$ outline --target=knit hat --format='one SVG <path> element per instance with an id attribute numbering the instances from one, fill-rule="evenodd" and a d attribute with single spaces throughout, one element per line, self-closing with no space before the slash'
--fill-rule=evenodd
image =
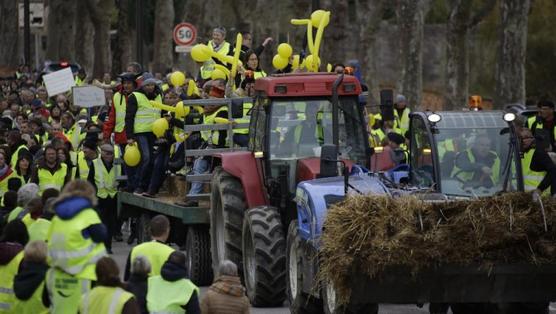
<path id="1" fill-rule="evenodd" d="M 398 94 L 396 97 L 396 103 L 407 102 L 406 97 L 404 95 Z"/>
<path id="2" fill-rule="evenodd" d="M 405 142 L 405 138 L 403 136 L 399 134 L 394 132 L 389 132 L 387 136 L 389 141 L 393 142 L 399 145 L 403 144 Z"/>

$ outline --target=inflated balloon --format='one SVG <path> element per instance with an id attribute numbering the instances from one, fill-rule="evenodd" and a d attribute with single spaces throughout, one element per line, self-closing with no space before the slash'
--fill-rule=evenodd
<path id="1" fill-rule="evenodd" d="M 324 29 L 327 23 L 327 19 L 329 19 L 330 13 L 331 12 L 325 11 L 323 14 L 323 18 L 320 19 L 320 24 L 318 27 L 314 42 L 312 54 L 317 57 L 318 57 L 319 53 L 320 45 L 323 35 Z"/>
<path id="2" fill-rule="evenodd" d="M 212 72 L 211 77 L 212 80 L 222 79 L 226 80 L 226 75 L 222 70 L 218 69 L 214 69 Z"/>
<path id="3" fill-rule="evenodd" d="M 234 52 L 234 54 L 232 62 L 231 72 L 230 74 L 232 78 L 235 78 L 235 76 L 237 72 L 237 68 L 241 50 L 242 42 L 242 34 L 238 33 L 236 37 L 236 44 Z"/>
<path id="4" fill-rule="evenodd" d="M 192 95 L 200 96 L 200 94 L 197 86 L 196 85 L 194 80 L 189 80 L 189 83 L 187 89 L 187 96 L 194 96 Z"/>
<path id="5" fill-rule="evenodd" d="M 292 46 L 287 43 L 282 43 L 278 46 L 277 50 L 278 54 L 279 55 L 284 58 L 288 58 L 292 55 L 293 51 Z"/>
<path id="6" fill-rule="evenodd" d="M 179 71 L 176 71 L 171 74 L 170 79 L 171 84 L 175 87 L 181 86 L 185 84 L 186 77 L 185 76 L 183 72 Z"/>
<path id="7" fill-rule="evenodd" d="M 226 67 L 220 64 L 216 64 L 214 65 L 215 69 L 218 69 L 225 74 L 226 77 L 230 77 L 230 70 Z"/>
<path id="8" fill-rule="evenodd" d="M 181 101 L 178 102 L 175 107 L 173 106 L 167 105 L 154 101 L 150 101 L 150 103 L 153 107 L 170 112 L 174 112 L 177 119 L 180 119 L 188 115 L 190 111 L 190 109 L 188 106 L 184 106 L 183 102 Z"/>
<path id="9" fill-rule="evenodd" d="M 311 23 L 314 27 L 318 28 L 321 23 L 322 21 L 325 27 L 329 24 L 330 12 L 322 10 L 315 10 L 311 15 Z"/>
<path id="10" fill-rule="evenodd" d="M 274 56 L 272 62 L 273 65 L 276 69 L 281 70 L 285 68 L 288 65 L 289 61 L 288 59 L 283 57 L 278 54 Z"/>
<path id="11" fill-rule="evenodd" d="M 137 166 L 140 162 L 141 159 L 141 155 L 139 150 L 137 146 L 138 145 L 134 143 L 132 144 L 128 144 L 125 149 L 124 156 L 124 162 L 125 162 L 127 166 L 133 167 Z"/>
<path id="12" fill-rule="evenodd" d="M 165 132 L 167 131 L 169 127 L 168 120 L 165 118 L 159 118 L 153 122 L 152 129 L 153 132 L 157 138 L 159 138 L 163 137 Z"/>
<path id="13" fill-rule="evenodd" d="M 292 69 L 295 69 L 293 70 L 300 68 L 300 55 L 295 55 L 293 56 L 292 65 Z"/>
<path id="14" fill-rule="evenodd" d="M 194 46 L 193 45 L 191 52 L 191 56 L 194 61 L 199 62 L 203 62 L 207 61 L 211 58 L 210 54 L 207 54 L 205 48 L 209 49 L 206 45 L 202 44 L 198 44 Z"/>
<path id="15" fill-rule="evenodd" d="M 332 64 L 328 63 L 327 66 L 327 72 L 332 72 L 333 68 L 332 70 Z"/>
<path id="16" fill-rule="evenodd" d="M 312 55 L 308 55 L 305 59 L 305 64 L 308 70 L 314 72 L 318 72 L 318 71 L 320 64 L 320 59 L 316 56 Z"/>

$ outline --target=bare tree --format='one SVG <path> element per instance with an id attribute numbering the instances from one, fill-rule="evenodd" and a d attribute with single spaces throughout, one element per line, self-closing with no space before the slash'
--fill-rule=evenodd
<path id="1" fill-rule="evenodd" d="M 49 13 L 47 25 L 47 40 L 46 58 L 52 60 L 66 59 L 67 60 L 73 60 L 75 55 L 74 48 L 75 31 L 74 26 L 74 17 L 76 13 L 76 5 L 78 1 L 68 0 L 49 0 Z"/>
<path id="2" fill-rule="evenodd" d="M 118 74 L 126 70 L 126 64 L 131 61 L 131 42 L 132 34 L 131 34 L 129 17 L 130 11 L 130 4 L 129 0 L 117 0 L 116 5 L 118 9 L 118 19 L 117 26 L 116 43 L 114 48 L 113 63 L 112 70 L 113 74 Z"/>
<path id="3" fill-rule="evenodd" d="M 398 86 L 398 91 L 406 96 L 410 104 L 417 107 L 421 104 L 422 88 L 422 66 L 423 62 L 422 58 L 424 21 L 425 16 L 430 6 L 430 0 L 414 1 L 416 0 L 398 0 L 397 12 L 400 54 L 400 66 Z"/>
<path id="4" fill-rule="evenodd" d="M 0 21 L 0 65 L 7 66 L 17 66 L 19 62 L 18 47 L 18 5 L 17 1 L 0 1 L 0 15 L 2 18 Z"/>
<path id="5" fill-rule="evenodd" d="M 110 15 L 105 12 L 112 12 L 114 4 L 114 0 L 86 0 L 87 6 L 90 13 L 90 17 L 94 27 L 95 32 L 94 39 L 94 49 L 95 53 L 94 55 L 93 78 L 100 78 L 106 72 L 111 72 L 111 63 L 112 59 L 110 47 L 110 37 L 109 33 L 110 29 Z"/>
<path id="6" fill-rule="evenodd" d="M 531 0 L 500 0 L 500 11 L 501 23 L 497 61 L 496 68 L 496 91 L 495 106 L 500 108 L 509 103 L 525 103 L 526 94 L 525 87 L 525 68 L 527 37 L 528 15 L 530 10 Z"/>
<path id="7" fill-rule="evenodd" d="M 470 30 L 483 20 L 492 10 L 496 4 L 496 0 L 489 0 L 485 1 L 480 9 L 472 15 L 473 0 L 447 0 L 449 14 L 447 23 L 446 38 L 447 45 L 446 50 L 447 63 L 446 64 L 446 110 L 453 110 L 465 104 L 467 100 L 469 87 L 469 36 Z"/>
<path id="8" fill-rule="evenodd" d="M 93 68 L 95 51 L 94 50 L 93 42 L 94 38 L 94 30 L 86 3 L 82 1 L 77 1 L 77 6 L 76 11 L 80 13 L 75 15 L 75 31 L 78 37 L 75 41 L 75 61 L 81 65 L 84 68 L 88 75 L 91 75 Z"/>
<path id="9" fill-rule="evenodd" d="M 172 0 L 156 0 L 154 32 L 154 40 L 153 67 L 153 71 L 164 73 L 167 69 L 172 67 L 173 61 L 173 37 L 172 33 L 174 20 L 174 4 Z"/>
<path id="10" fill-rule="evenodd" d="M 351 43 L 357 41 L 358 34 L 351 33 L 347 31 L 349 20 L 346 18 L 348 14 L 348 0 L 342 0 L 336 1 L 328 0 L 324 2 L 323 7 L 327 8 L 331 11 L 330 22 L 324 33 L 323 40 L 323 44 L 321 44 L 321 51 L 320 53 L 322 62 L 339 63 L 345 62 L 347 53 Z M 326 64 L 322 64 L 321 71 L 326 69 Z M 343 47 L 340 49 L 337 47 Z"/>

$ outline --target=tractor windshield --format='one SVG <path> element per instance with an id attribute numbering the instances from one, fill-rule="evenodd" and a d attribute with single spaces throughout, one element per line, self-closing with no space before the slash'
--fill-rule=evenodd
<path id="1" fill-rule="evenodd" d="M 507 123 L 503 119 L 503 114 L 499 112 L 451 112 L 441 114 L 442 120 L 436 124 L 434 134 L 439 166 L 440 187 L 442 193 L 458 196 L 482 196 L 491 195 L 504 189 L 504 183 L 508 182 L 507 190 L 516 190 L 516 175 L 515 154 L 510 151 L 510 134 Z"/>
<path id="2" fill-rule="evenodd" d="M 312 98 L 308 99 L 293 98 L 273 100 L 270 127 L 270 159 L 298 159 L 320 156 L 321 145 L 333 143 L 332 114 L 332 104 L 329 98 Z M 365 161 L 367 143 L 363 127 L 364 123 L 356 97 L 339 97 L 339 151 L 342 157 L 351 159 L 364 165 Z"/>

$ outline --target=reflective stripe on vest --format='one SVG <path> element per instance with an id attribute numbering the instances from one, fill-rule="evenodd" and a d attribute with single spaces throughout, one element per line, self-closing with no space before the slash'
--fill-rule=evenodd
<path id="1" fill-rule="evenodd" d="M 83 210 L 71 219 L 63 220 L 56 216 L 52 219 L 48 245 L 48 253 L 51 267 L 57 267 L 67 273 L 78 277 L 92 280 L 96 280 L 96 276 L 94 272 L 95 264 L 101 257 L 106 255 L 104 244 L 100 243 L 94 243 L 91 238 L 83 238 L 82 231 L 92 225 L 101 223 L 99 216 L 94 209 L 88 208 Z"/>
<path id="2" fill-rule="evenodd" d="M 118 92 L 114 94 L 114 104 L 113 102 L 115 113 L 115 123 L 114 132 L 118 133 L 123 132 L 125 125 L 126 106 L 127 102 L 126 97 L 119 92 Z"/>
<path id="3" fill-rule="evenodd" d="M 96 287 L 83 296 L 80 306 L 80 313 L 85 314 L 92 313 L 92 314 L 96 313 L 117 314 L 122 313 L 125 303 L 131 299 L 133 295 L 119 287 L 96 286 Z"/>
<path id="4" fill-rule="evenodd" d="M 137 110 L 134 121 L 134 133 L 152 132 L 152 126 L 155 120 L 159 119 L 161 116 L 161 110 L 153 107 L 148 99 L 145 94 L 138 92 L 133 92 L 137 101 Z M 160 95 L 157 95 L 154 101 L 162 103 L 162 99 Z"/>
<path id="5" fill-rule="evenodd" d="M 210 79 L 215 67 L 215 62 L 211 57 L 210 59 L 204 62 L 203 65 L 200 70 L 201 76 L 204 80 L 209 79 Z M 220 49 L 216 52 L 219 54 L 224 55 L 228 55 L 228 54 L 230 50 L 230 44 L 227 42 L 223 42 L 225 43 L 221 44 Z M 209 41 L 207 45 L 211 51 L 214 51 L 213 44 L 213 40 Z"/>
<path id="6" fill-rule="evenodd" d="M 540 183 L 546 175 L 546 172 L 539 172 L 531 170 L 530 167 L 534 153 L 534 149 L 530 149 L 529 151 L 525 152 L 522 161 L 522 167 L 524 183 L 524 187 L 525 191 L 531 191 L 537 189 Z"/>
<path id="7" fill-rule="evenodd" d="M 410 109 L 406 107 L 402 112 L 402 114 L 401 118 L 399 117 L 398 110 L 394 108 L 394 114 L 395 122 L 394 129 L 398 131 L 396 132 L 404 136 L 405 134 L 409 129 L 409 119 Z"/>
<path id="8" fill-rule="evenodd" d="M 199 295 L 199 289 L 188 279 L 182 279 L 172 282 L 164 280 L 161 276 L 153 276 L 148 278 L 147 299 L 147 308 L 150 313 L 184 313 L 182 306 L 186 305 L 195 291 Z"/>
<path id="9" fill-rule="evenodd" d="M 204 130 L 206 131 L 201 131 L 201 135 L 203 139 L 209 143 L 209 144 L 218 145 L 219 141 L 220 131 L 218 130 L 210 131 L 212 130 Z M 204 124 L 206 125 L 211 124 L 215 124 L 215 119 L 220 112 L 225 111 L 227 112 L 227 108 L 226 106 L 222 106 L 212 113 L 204 117 Z"/>
<path id="10" fill-rule="evenodd" d="M 235 120 L 238 124 L 249 123 L 250 121 L 250 111 L 253 106 L 254 105 L 250 102 L 247 102 L 243 103 L 243 113 L 242 118 L 236 119 Z M 233 133 L 240 134 L 248 134 L 249 132 L 249 128 L 242 128 L 240 129 L 235 129 L 234 128 Z"/>
<path id="11" fill-rule="evenodd" d="M 23 258 L 23 251 L 20 251 L 8 264 L 4 265 L 0 265 L 0 312 L 3 310 L 8 311 L 5 313 L 12 313 L 11 309 L 12 309 L 16 300 L 13 289 L 13 284 L 15 276 L 18 272 L 19 266 Z"/>
<path id="12" fill-rule="evenodd" d="M 108 172 L 100 157 L 93 161 L 94 167 L 94 172 L 95 176 L 94 178 L 97 189 L 97 196 L 104 199 L 108 197 L 108 196 L 113 197 L 117 194 L 117 184 L 116 177 L 121 176 L 121 165 L 113 163 L 110 171 Z"/>
<path id="13" fill-rule="evenodd" d="M 39 167 L 38 174 L 39 187 L 40 193 L 49 188 L 54 188 L 60 191 L 64 184 L 65 178 L 67 174 L 67 166 L 65 163 L 61 163 L 59 168 L 53 175 L 48 169 L 40 168 Z"/>

